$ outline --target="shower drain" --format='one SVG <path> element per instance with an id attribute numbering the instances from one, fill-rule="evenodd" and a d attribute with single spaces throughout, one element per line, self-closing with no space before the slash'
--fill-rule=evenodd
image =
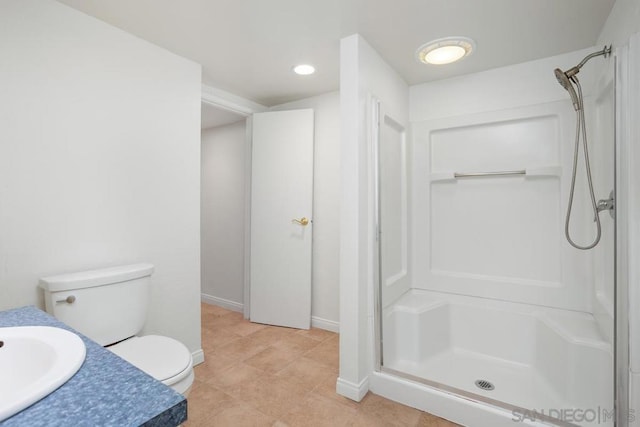
<path id="1" fill-rule="evenodd" d="M 483 390 L 490 391 L 495 389 L 495 386 L 489 381 L 481 379 L 475 381 L 475 385 L 479 388 Z"/>

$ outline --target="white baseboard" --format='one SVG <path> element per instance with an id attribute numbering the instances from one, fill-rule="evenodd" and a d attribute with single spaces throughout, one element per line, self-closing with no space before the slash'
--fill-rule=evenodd
<path id="1" fill-rule="evenodd" d="M 202 293 L 201 296 L 201 301 L 205 303 L 218 306 L 234 311 L 243 313 L 244 304 L 239 303 L 221 298 Z"/>
<path id="2" fill-rule="evenodd" d="M 341 378 L 337 378 L 336 388 L 336 392 L 341 395 L 357 402 L 361 401 L 367 393 L 369 389 L 369 379 L 370 378 L 366 377 L 358 384 L 347 381 Z"/>
<path id="3" fill-rule="evenodd" d="M 311 319 L 311 325 L 312 327 L 321 329 L 337 333 L 339 333 L 339 322 L 334 321 L 312 316 Z"/>
<path id="4" fill-rule="evenodd" d="M 197 350 L 192 353 L 193 365 L 195 366 L 204 362 L 204 353 L 202 349 L 198 349 L 200 350 Z"/>

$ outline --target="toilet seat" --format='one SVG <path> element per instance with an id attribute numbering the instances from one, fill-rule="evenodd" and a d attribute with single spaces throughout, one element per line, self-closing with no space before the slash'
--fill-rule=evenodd
<path id="1" fill-rule="evenodd" d="M 180 342 L 169 337 L 153 335 L 138 337 L 132 337 L 109 347 L 111 351 L 166 385 L 170 386 L 184 379 L 192 374 L 193 368 L 192 356 L 186 347 Z"/>

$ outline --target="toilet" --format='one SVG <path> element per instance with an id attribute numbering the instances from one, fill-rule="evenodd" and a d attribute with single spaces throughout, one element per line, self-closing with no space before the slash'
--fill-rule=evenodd
<path id="1" fill-rule="evenodd" d="M 154 269 L 154 265 L 144 263 L 47 277 L 40 279 L 39 286 L 44 290 L 46 311 L 55 317 L 98 343 L 186 397 L 194 381 L 193 362 L 191 354 L 184 344 L 172 338 L 157 335 L 137 336 L 144 326 L 149 298 L 150 278 Z"/>

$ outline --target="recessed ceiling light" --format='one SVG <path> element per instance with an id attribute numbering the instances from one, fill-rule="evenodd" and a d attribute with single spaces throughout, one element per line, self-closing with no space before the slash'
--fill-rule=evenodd
<path id="1" fill-rule="evenodd" d="M 311 65 L 307 64 L 301 64 L 294 67 L 293 66 L 293 70 L 296 74 L 301 75 L 310 75 L 314 73 L 315 71 L 315 67 Z"/>
<path id="2" fill-rule="evenodd" d="M 419 47 L 416 52 L 416 56 L 419 61 L 426 64 L 433 64 L 437 65 L 448 64 L 459 60 L 471 54 L 475 48 L 475 43 L 472 39 L 465 37 L 448 37 L 431 41 Z"/>

